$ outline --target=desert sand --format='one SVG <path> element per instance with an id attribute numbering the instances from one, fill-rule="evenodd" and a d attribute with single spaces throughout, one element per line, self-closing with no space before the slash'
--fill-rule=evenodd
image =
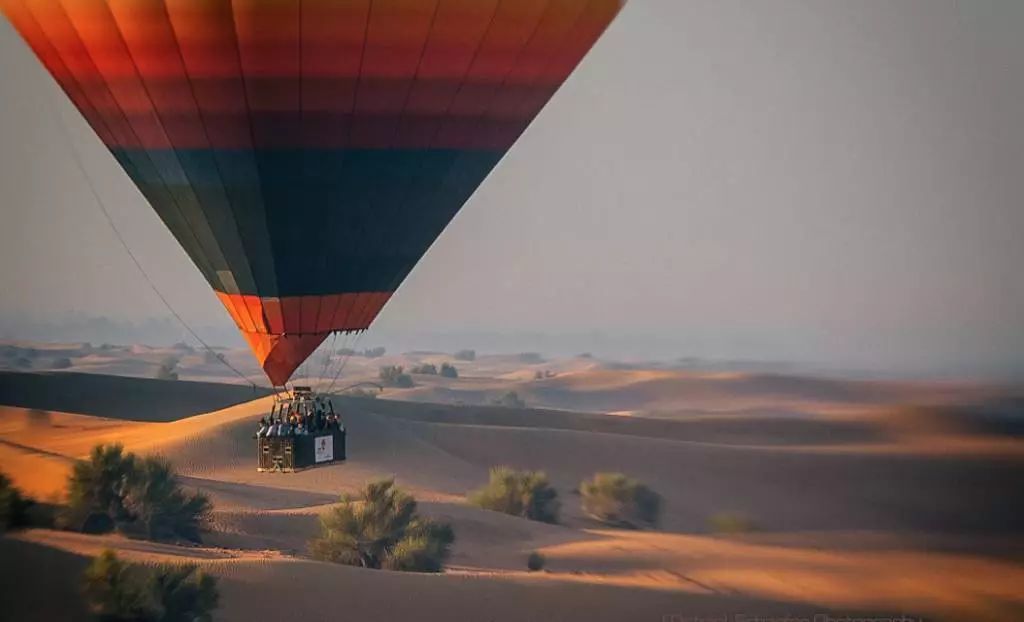
<path id="1" fill-rule="evenodd" d="M 1024 620 L 1024 501 L 1019 492 L 1024 470 L 1024 443 L 1016 426 L 986 414 L 1018 398 L 989 386 L 830 380 L 768 375 L 667 370 L 627 371 L 601 369 L 586 361 L 567 362 L 554 377 L 536 380 L 529 366 L 518 372 L 491 360 L 488 373 L 455 380 L 426 378 L 414 389 L 387 391 L 383 399 L 336 398 L 350 436 L 348 462 L 291 474 L 259 474 L 254 469 L 254 424 L 273 398 L 248 395 L 243 387 L 77 374 L 5 374 L 0 404 L 0 467 L 36 499 L 59 499 L 69 467 L 99 442 L 120 442 L 134 452 L 163 455 L 175 462 L 187 485 L 207 492 L 215 503 L 214 519 L 201 547 L 192 547 L 33 529 L 0 538 L 7 579 L 0 581 L 0 601 L 13 620 L 87 619 L 76 585 L 81 568 L 104 547 L 130 560 L 198 563 L 220 578 L 223 597 L 217 620 L 449 620 L 655 620 L 724 615 L 904 614 L 944 620 Z M 448 571 L 438 576 L 365 570 L 316 562 L 306 555 L 306 541 L 317 531 L 317 516 L 345 493 L 379 476 L 393 477 L 420 500 L 424 513 L 451 522 L 458 537 Z M 620 470 L 644 481 L 666 498 L 662 524 L 654 531 L 611 530 L 582 515 L 574 490 L 580 480 L 599 470 Z M 563 501 L 561 525 L 540 524 L 467 506 L 464 493 L 486 481 L 488 467 L 498 464 L 547 470 Z M 411 402 L 437 393 L 482 394 L 511 383 L 528 396 L 550 391 L 548 410 Z M 747 517 L 757 529 L 733 536 L 714 533 L 712 518 L 725 513 Z M 525 558 L 534 549 L 547 555 L 545 572 L 526 573 Z M 593 412 L 551 409 L 556 403 Z M 145 395 L 127 406 L 121 395 Z"/>

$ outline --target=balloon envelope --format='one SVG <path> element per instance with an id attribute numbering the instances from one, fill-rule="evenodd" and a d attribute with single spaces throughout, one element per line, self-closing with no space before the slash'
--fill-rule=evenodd
<path id="1" fill-rule="evenodd" d="M 622 0 L 0 0 L 0 7 L 114 155 L 208 281 L 240 329 L 273 384 L 282 385 L 330 332 L 366 329 L 417 261 L 581 60 L 620 9 Z"/>

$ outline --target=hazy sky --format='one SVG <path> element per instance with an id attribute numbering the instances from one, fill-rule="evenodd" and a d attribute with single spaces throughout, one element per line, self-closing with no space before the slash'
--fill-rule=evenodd
<path id="1" fill-rule="evenodd" d="M 957 369 L 985 373 L 1024 368 L 1024 1 L 744 1 L 632 0 L 582 66 L 444 233 L 382 313 L 374 330 L 426 334 L 442 331 L 577 333 L 632 336 L 685 355 L 821 361 L 844 366 L 899 370 Z M 230 320 L 190 262 L 9 25 L 0 23 L 0 206 L 0 316 L 65 317 L 71 314 L 137 319 L 167 315 L 118 245 L 93 202 L 56 118 L 63 118 L 132 247 L 173 304 L 193 322 L 229 326 Z"/>

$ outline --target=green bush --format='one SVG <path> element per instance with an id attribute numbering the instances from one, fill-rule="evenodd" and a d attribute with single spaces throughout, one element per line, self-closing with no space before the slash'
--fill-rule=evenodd
<path id="1" fill-rule="evenodd" d="M 10 530 L 28 526 L 30 522 L 29 511 L 33 505 L 32 501 L 23 495 L 6 474 L 0 471 L 0 533 Z"/>
<path id="2" fill-rule="evenodd" d="M 129 521 L 131 516 L 124 504 L 125 495 L 136 470 L 134 454 L 124 452 L 120 444 L 94 446 L 88 460 L 75 463 L 69 477 L 67 489 L 68 504 L 61 522 L 68 528 L 92 533 L 112 530 L 117 523 Z"/>
<path id="3" fill-rule="evenodd" d="M 389 555 L 384 558 L 383 567 L 391 570 L 421 572 L 442 572 L 443 564 L 450 554 L 450 548 L 455 538 L 453 529 L 447 524 L 436 523 L 416 518 L 410 524 L 404 537 L 396 543 Z"/>
<path id="4" fill-rule="evenodd" d="M 525 408 L 526 404 L 524 400 L 521 399 L 515 391 L 509 391 L 492 401 L 494 405 L 512 408 Z"/>
<path id="5" fill-rule="evenodd" d="M 436 366 L 432 364 L 423 364 L 418 366 L 413 367 L 410 371 L 412 374 L 429 375 L 438 375 L 438 370 Z"/>
<path id="6" fill-rule="evenodd" d="M 395 487 L 393 480 L 381 480 L 367 484 L 358 497 L 343 496 L 342 503 L 321 516 L 321 535 L 309 542 L 310 551 L 316 559 L 349 565 L 407 571 L 440 572 L 450 553 L 450 548 L 454 540 L 454 533 L 449 525 L 432 522 L 418 516 L 416 501 L 411 495 Z"/>
<path id="7" fill-rule="evenodd" d="M 756 530 L 756 525 L 752 519 L 740 513 L 728 512 L 720 512 L 709 517 L 708 522 L 711 531 L 720 534 L 737 534 L 750 532 Z"/>
<path id="8" fill-rule="evenodd" d="M 201 527 L 208 519 L 213 504 L 201 493 L 188 494 L 183 491 L 170 463 L 160 458 L 148 457 L 136 463 L 136 471 L 126 490 L 125 505 L 133 520 L 126 525 L 126 530 L 134 530 L 152 540 L 165 540 L 179 538 L 195 542 L 199 541 Z"/>
<path id="9" fill-rule="evenodd" d="M 219 605 L 219 592 L 214 578 L 201 572 L 193 565 L 164 565 L 148 567 L 122 562 L 111 550 L 104 550 L 86 569 L 83 576 L 83 591 L 90 608 L 99 620 L 107 622 L 210 622 L 211 614 Z"/>
<path id="10" fill-rule="evenodd" d="M 203 353 L 203 360 L 204 364 L 211 365 L 218 364 L 224 360 L 224 354 L 219 353 L 212 349 L 205 349 Z"/>
<path id="11" fill-rule="evenodd" d="M 158 458 L 137 459 L 133 454 L 124 452 L 121 445 L 97 445 L 92 451 L 89 460 L 76 463 L 68 480 L 68 505 L 61 520 L 62 525 L 73 530 L 92 533 L 110 531 L 116 528 L 129 533 L 136 533 L 151 539 L 184 539 L 199 542 L 199 532 L 212 507 L 208 498 L 200 493 L 187 494 L 183 491 L 170 463 Z"/>
<path id="12" fill-rule="evenodd" d="M 378 391 L 362 388 L 355 388 L 347 390 L 344 394 L 347 397 L 370 399 L 374 399 L 378 396 Z"/>
<path id="13" fill-rule="evenodd" d="M 169 357 L 164 359 L 154 375 L 155 378 L 161 380 L 178 380 L 179 378 L 176 368 L 179 362 L 177 358 L 173 357 Z"/>
<path id="14" fill-rule="evenodd" d="M 469 349 L 458 350 L 454 355 L 455 360 L 467 361 L 474 361 L 476 357 L 476 353 L 475 350 Z"/>
<path id="15" fill-rule="evenodd" d="M 582 509 L 588 515 L 596 519 L 609 524 L 636 528 L 643 524 L 653 526 L 657 524 L 661 509 L 661 497 L 641 483 L 620 473 L 596 473 L 592 480 L 582 482 L 579 489 L 582 499 Z"/>
<path id="16" fill-rule="evenodd" d="M 456 367 L 448 363 L 443 363 L 440 369 L 440 376 L 447 378 L 458 378 L 458 372 Z"/>
<path id="17" fill-rule="evenodd" d="M 542 554 L 536 551 L 532 551 L 527 558 L 527 569 L 533 572 L 542 570 L 546 564 L 546 557 Z"/>
<path id="18" fill-rule="evenodd" d="M 376 347 L 363 350 L 363 356 L 367 358 L 378 358 L 384 355 L 387 350 L 383 347 Z"/>
<path id="19" fill-rule="evenodd" d="M 382 384 L 386 386 L 401 388 L 410 388 L 415 386 L 412 377 L 408 374 L 404 373 L 404 368 L 401 366 L 390 365 L 379 368 L 379 377 Z"/>
<path id="20" fill-rule="evenodd" d="M 538 471 L 519 471 L 506 467 L 493 467 L 490 471 L 488 484 L 468 495 L 469 502 L 481 508 L 505 513 L 543 522 L 557 523 L 560 506 L 557 496 L 557 491 L 551 486 L 545 473 Z"/>

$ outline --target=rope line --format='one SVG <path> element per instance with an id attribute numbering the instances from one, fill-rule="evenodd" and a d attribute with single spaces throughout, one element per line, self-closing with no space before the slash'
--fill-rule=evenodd
<path id="1" fill-rule="evenodd" d="M 71 136 L 70 131 L 61 115 L 51 105 L 51 112 L 57 117 L 59 126 L 70 147 L 76 166 L 85 180 L 95 204 L 99 209 L 123 249 L 150 288 L 163 304 L 167 310 L 182 326 L 189 334 L 219 361 L 255 389 L 260 387 L 246 375 L 228 362 L 225 357 L 218 353 L 205 341 L 194 330 L 174 308 L 156 285 L 131 249 L 126 240 L 116 225 L 92 179 L 84 165 L 82 155 Z"/>
<path id="2" fill-rule="evenodd" d="M 345 356 L 342 363 L 325 393 L 329 394 L 337 382 L 351 357 L 355 352 L 355 350 L 365 331 L 359 331 L 357 334 L 349 353 Z"/>

